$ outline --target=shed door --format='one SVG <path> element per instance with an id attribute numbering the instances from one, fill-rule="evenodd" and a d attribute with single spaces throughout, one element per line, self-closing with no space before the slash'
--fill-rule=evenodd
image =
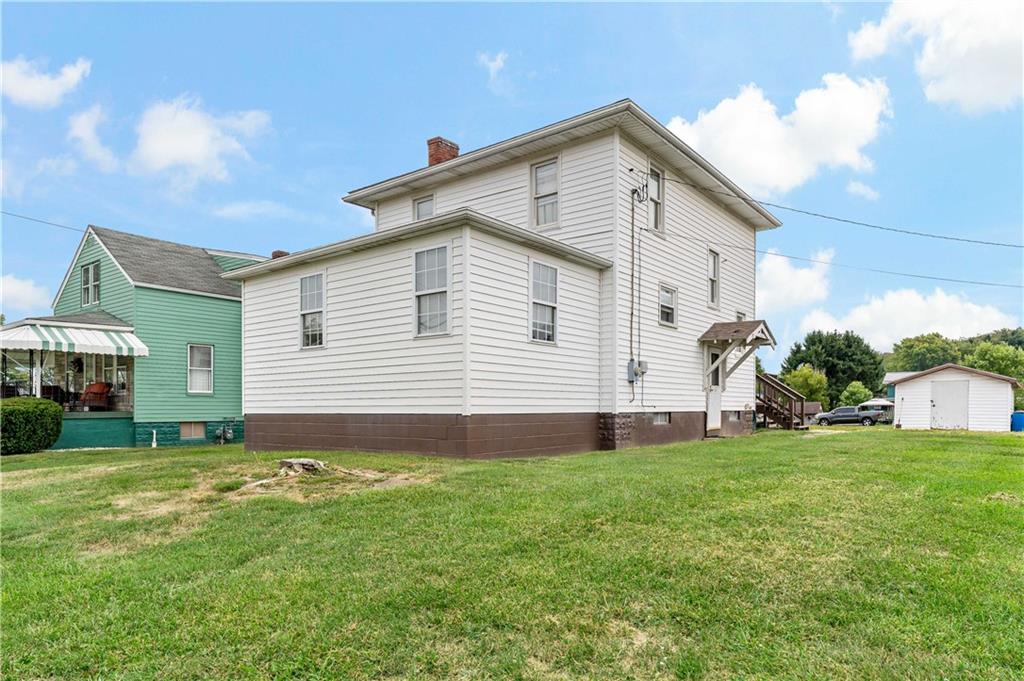
<path id="1" fill-rule="evenodd" d="M 969 380 L 962 381 L 932 381 L 931 386 L 931 428 L 936 429 L 968 429 L 968 410 Z"/>

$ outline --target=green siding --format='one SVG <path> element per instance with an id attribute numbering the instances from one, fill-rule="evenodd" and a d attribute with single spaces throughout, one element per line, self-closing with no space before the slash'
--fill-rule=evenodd
<path id="1" fill-rule="evenodd" d="M 225 271 L 230 271 L 262 261 L 239 257 L 215 255 L 210 255 L 216 263 Z"/>
<path id="2" fill-rule="evenodd" d="M 136 291 L 135 333 L 149 348 L 149 356 L 136 358 L 135 388 L 135 420 L 139 422 L 176 421 L 217 421 L 230 417 L 241 418 L 241 303 L 237 301 L 139 287 Z M 188 394 L 187 389 L 187 347 L 189 343 L 214 345 L 214 394 Z"/>
<path id="3" fill-rule="evenodd" d="M 131 414 L 103 414 L 65 414 L 61 434 L 57 442 L 53 445 L 52 449 L 88 448 L 93 447 L 135 447 L 135 430 Z"/>
<path id="4" fill-rule="evenodd" d="M 54 307 L 54 314 L 61 315 L 101 309 L 131 324 L 134 320 L 135 302 L 132 285 L 97 241 L 96 237 L 90 234 L 71 268 L 67 283 Z M 81 267 L 97 260 L 100 264 L 100 300 L 98 304 L 82 307 L 81 302 Z"/>

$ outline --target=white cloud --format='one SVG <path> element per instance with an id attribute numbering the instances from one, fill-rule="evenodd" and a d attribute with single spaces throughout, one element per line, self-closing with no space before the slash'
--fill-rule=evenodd
<path id="1" fill-rule="evenodd" d="M 800 186 L 815 176 L 821 167 L 847 167 L 857 171 L 870 171 L 874 165 L 861 150 L 877 138 L 885 117 L 891 117 L 888 87 L 882 79 L 852 79 L 845 74 L 830 73 L 823 76 L 823 87 L 803 91 L 797 96 L 792 112 L 780 117 L 774 104 L 767 100 L 762 90 L 754 84 L 745 85 L 736 97 L 724 99 L 709 111 L 701 110 L 693 123 L 678 116 L 672 118 L 668 126 L 675 134 L 708 158 L 745 189 L 760 195 L 781 194 Z"/>
<path id="2" fill-rule="evenodd" d="M 67 176 L 73 174 L 77 169 L 77 163 L 74 159 L 64 156 L 40 159 L 33 168 L 25 173 L 20 173 L 9 158 L 3 158 L 0 164 L 0 196 L 18 199 L 23 195 L 25 188 L 31 184 L 32 180 L 44 175 L 57 176 Z"/>
<path id="3" fill-rule="evenodd" d="M 53 108 L 59 105 L 63 97 L 75 89 L 91 70 L 91 61 L 80 57 L 74 64 L 65 64 L 55 76 L 41 71 L 42 63 L 38 61 L 30 61 L 21 55 L 13 60 L 3 62 L 1 72 L 3 95 L 16 104 L 27 107 L 40 109 Z"/>
<path id="4" fill-rule="evenodd" d="M 299 213 L 281 203 L 269 200 L 255 200 L 248 201 L 231 202 L 217 208 L 212 212 L 218 217 L 233 220 L 250 220 L 254 218 L 295 219 L 300 217 Z"/>
<path id="5" fill-rule="evenodd" d="M 198 97 L 182 96 L 174 100 L 156 102 L 144 112 L 137 126 L 138 142 L 132 156 L 132 169 L 145 173 L 170 172 L 175 188 L 188 191 L 202 180 L 225 181 L 229 178 L 227 160 L 234 157 L 248 160 L 250 156 L 242 140 L 255 137 L 270 129 L 270 117 L 266 112 L 254 110 L 216 116 L 204 110 Z"/>
<path id="6" fill-rule="evenodd" d="M 868 185 L 862 182 L 855 180 L 851 180 L 846 187 L 846 191 L 851 194 L 865 199 L 871 201 L 877 201 L 880 197 L 880 193 Z"/>
<path id="7" fill-rule="evenodd" d="M 810 258 L 821 262 L 810 264 L 806 267 L 799 267 L 789 258 L 772 254 L 776 250 L 770 249 L 768 254 L 764 255 L 758 263 L 756 273 L 757 288 L 756 293 L 756 308 L 759 316 L 784 310 L 809 306 L 827 299 L 829 291 L 829 264 L 834 256 L 834 250 L 828 249 L 814 253 Z"/>
<path id="8" fill-rule="evenodd" d="M 872 297 L 866 302 L 856 306 L 838 318 L 821 309 L 816 309 L 807 314 L 801 322 L 801 331 L 805 333 L 814 330 L 851 330 L 863 336 L 877 351 L 889 352 L 894 343 L 905 337 L 934 332 L 953 338 L 971 336 L 1001 328 L 1017 326 L 1018 320 L 991 305 L 973 303 L 964 294 L 948 293 L 937 287 L 931 294 L 924 295 L 913 289 L 888 290 L 879 297 Z"/>
<path id="9" fill-rule="evenodd" d="M 106 115 L 101 105 L 97 104 L 70 117 L 67 138 L 75 144 L 83 157 L 93 162 L 103 172 L 114 172 L 121 164 L 111 149 L 105 146 L 99 138 L 97 130 L 98 125 L 106 120 Z"/>
<path id="10" fill-rule="evenodd" d="M 478 53 L 476 62 L 488 72 L 488 88 L 496 95 L 508 97 L 514 95 L 514 89 L 511 82 L 503 72 L 508 56 L 504 50 L 491 57 L 490 53 L 484 52 Z"/>
<path id="11" fill-rule="evenodd" d="M 864 22 L 858 30 L 847 35 L 854 59 L 870 59 L 890 51 L 896 44 L 919 39 L 923 41 L 916 55 L 916 69 L 929 102 L 956 104 L 964 112 L 974 114 L 1010 108 L 1022 98 L 1022 70 L 1022 4 L 1018 1 L 1004 2 L 949 0 L 921 0 L 914 2 L 893 2 L 879 22 Z"/>
<path id="12" fill-rule="evenodd" d="M 10 311 L 34 311 L 48 307 L 50 299 L 48 288 L 29 279 L 23 279 L 11 274 L 4 274 L 2 278 L 2 290 L 0 294 L 2 298 L 2 305 L 5 315 Z"/>

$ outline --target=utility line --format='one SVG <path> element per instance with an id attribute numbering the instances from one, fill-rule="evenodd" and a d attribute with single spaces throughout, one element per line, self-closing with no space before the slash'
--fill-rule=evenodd
<path id="1" fill-rule="evenodd" d="M 1024 285 L 961 279 L 871 268 L 859 266 L 836 263 L 828 261 L 792 255 L 732 244 L 717 243 L 697 238 L 677 237 L 684 240 L 694 241 L 726 249 L 734 249 L 774 256 L 805 262 L 828 265 L 840 268 L 894 276 L 899 276 L 918 279 L 982 286 L 1018 289 L 1024 289 Z M 2 214 L 34 222 L 79 232 L 85 232 L 85 230 L 33 217 L 1 210 Z"/>
<path id="2" fill-rule="evenodd" d="M 962 237 L 881 225 L 845 218 L 756 199 L 751 199 L 758 204 L 822 219 L 878 230 L 920 237 L 974 244 L 1019 249 L 1024 249 L 1024 244 L 983 240 Z M 686 186 L 706 192 L 737 198 L 736 194 L 707 187 L 662 175 L 662 179 L 675 183 Z M 641 171 L 634 171 L 642 175 L 647 175 Z"/>

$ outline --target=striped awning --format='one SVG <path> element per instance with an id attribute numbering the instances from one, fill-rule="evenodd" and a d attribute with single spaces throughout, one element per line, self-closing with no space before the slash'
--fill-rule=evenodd
<path id="1" fill-rule="evenodd" d="M 148 347 L 128 329 L 23 323 L 10 326 L 0 330 L 0 348 L 7 350 L 51 350 L 93 354 L 133 356 L 144 357 L 149 355 Z"/>

